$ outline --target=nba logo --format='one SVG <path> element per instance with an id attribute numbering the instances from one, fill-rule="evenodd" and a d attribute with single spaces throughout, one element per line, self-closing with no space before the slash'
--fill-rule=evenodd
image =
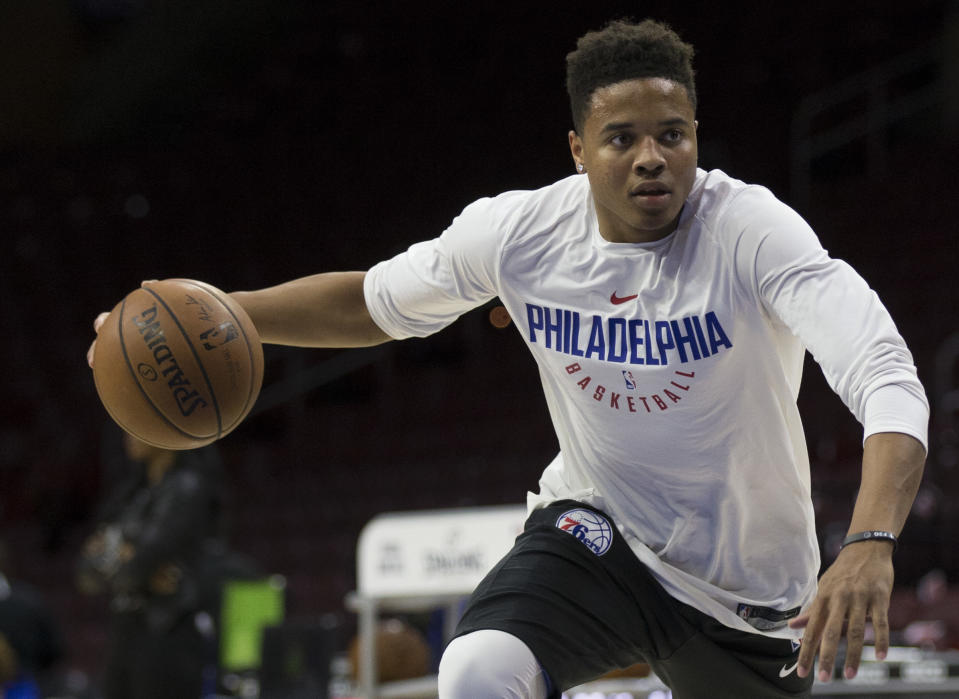
<path id="1" fill-rule="evenodd" d="M 623 370 L 622 372 L 626 387 L 629 390 L 636 390 L 636 383 L 631 371 L 627 370 Z"/>
<path id="2" fill-rule="evenodd" d="M 209 329 L 199 335 L 200 339 L 204 340 L 203 347 L 207 350 L 211 350 L 223 345 L 237 338 L 239 334 L 234 324 L 230 321 L 224 321 L 219 325 Z"/>

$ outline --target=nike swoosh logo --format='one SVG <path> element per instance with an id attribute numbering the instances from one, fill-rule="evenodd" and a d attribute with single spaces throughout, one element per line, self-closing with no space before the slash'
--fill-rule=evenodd
<path id="1" fill-rule="evenodd" d="M 610 297 L 610 302 L 615 305 L 618 305 L 632 300 L 637 298 L 638 294 L 631 295 L 622 297 L 617 296 L 615 290 Z"/>
<path id="2" fill-rule="evenodd" d="M 795 671 L 798 666 L 798 660 L 796 663 L 788 667 L 785 665 L 780 669 L 779 674 L 779 678 L 784 678 L 791 674 L 791 673 Z"/>

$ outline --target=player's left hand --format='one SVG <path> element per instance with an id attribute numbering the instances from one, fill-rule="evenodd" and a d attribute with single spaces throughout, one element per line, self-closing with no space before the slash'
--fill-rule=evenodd
<path id="1" fill-rule="evenodd" d="M 889 646 L 888 608 L 894 577 L 891 543 L 884 541 L 856 542 L 842 549 L 834 562 L 820 578 L 817 595 L 807 610 L 789 623 L 791 628 L 806 628 L 797 666 L 798 675 L 805 678 L 812 669 L 815 656 L 819 652 L 819 681 L 828 681 L 832 676 L 839 643 L 845 633 L 847 644 L 843 677 L 851 680 L 857 673 L 864 642 L 867 620 L 871 619 L 875 634 L 875 651 L 877 659 L 884 660 Z"/>

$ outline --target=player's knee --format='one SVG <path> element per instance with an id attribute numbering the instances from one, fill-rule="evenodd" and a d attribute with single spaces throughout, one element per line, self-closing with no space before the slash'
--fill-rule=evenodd
<path id="1" fill-rule="evenodd" d="M 440 699 L 546 699 L 546 684 L 544 674 L 536 658 L 526 645 L 516 637 L 501 631 L 481 630 L 454 639 L 447 647 L 440 662 L 438 686 Z"/>

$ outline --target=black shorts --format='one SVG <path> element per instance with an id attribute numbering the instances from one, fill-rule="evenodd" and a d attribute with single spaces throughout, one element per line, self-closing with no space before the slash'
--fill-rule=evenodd
<path id="1" fill-rule="evenodd" d="M 524 640 L 548 675 L 553 697 L 559 697 L 561 691 L 598 677 L 614 669 L 645 661 L 671 689 L 675 699 L 810 696 L 813 675 L 800 679 L 795 671 L 799 648 L 793 642 L 729 628 L 709 616 L 671 597 L 636 557 L 606 514 L 578 502 L 566 500 L 532 512 L 511 551 L 492 569 L 472 594 L 454 635 L 458 636 L 482 629 L 497 629 Z M 584 516 L 594 522 L 576 526 Z M 608 522 L 608 536 L 601 520 Z"/>

